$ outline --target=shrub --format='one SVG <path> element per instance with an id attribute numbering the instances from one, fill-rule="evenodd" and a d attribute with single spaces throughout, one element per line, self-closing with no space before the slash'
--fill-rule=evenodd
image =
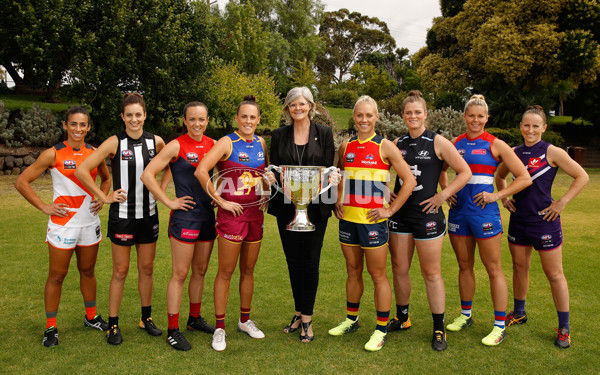
<path id="1" fill-rule="evenodd" d="M 448 139 L 452 139 L 457 136 L 466 132 L 466 124 L 464 123 L 462 111 L 457 110 L 447 107 L 428 111 L 427 122 L 427 127 L 431 130 L 443 136 Z"/>
<path id="2" fill-rule="evenodd" d="M 433 104 L 435 108 L 441 108 L 450 107 L 456 110 L 463 110 L 465 103 L 464 98 L 460 94 L 448 92 L 444 92 L 439 94 L 435 97 Z"/>
<path id="3" fill-rule="evenodd" d="M 314 103 L 316 104 L 315 109 L 315 115 L 313 119 L 314 122 L 330 127 L 334 132 L 335 130 L 335 124 L 334 120 L 327 109 L 322 105 L 319 103 Z"/>
<path id="4" fill-rule="evenodd" d="M 547 131 L 542 135 L 542 139 L 547 142 L 553 144 L 553 145 L 558 147 L 562 147 L 565 142 L 565 140 L 561 135 L 560 133 L 553 131 L 549 130 L 545 130 Z"/>
<path id="5" fill-rule="evenodd" d="M 392 140 L 398 137 L 407 133 L 407 128 L 401 116 L 393 114 L 389 114 L 384 111 L 380 112 L 380 118 L 377 122 L 375 126 L 375 132 L 380 135 L 388 139 Z"/>
<path id="6" fill-rule="evenodd" d="M 354 91 L 347 89 L 331 89 L 325 96 L 325 100 L 328 104 L 337 105 L 341 106 L 345 108 L 353 108 L 354 105 L 358 98 L 358 94 Z"/>
<path id="7" fill-rule="evenodd" d="M 21 119 L 16 117 L 14 127 L 14 140 L 6 140 L 6 144 L 10 147 L 19 147 L 24 145 L 29 146 L 50 146 L 57 143 L 63 133 L 62 127 L 58 126 L 58 122 L 56 118 L 49 109 L 45 109 L 34 103 L 31 109 L 24 112 Z"/>
<path id="8" fill-rule="evenodd" d="M 4 101 L 0 101 L 0 140 L 5 143 L 9 140 L 12 140 L 14 137 L 14 127 L 8 127 L 8 120 L 10 115 L 10 111 L 4 107 Z"/>
<path id="9" fill-rule="evenodd" d="M 393 115 L 402 115 L 402 106 L 403 102 L 407 96 L 407 92 L 401 92 L 386 99 L 378 101 L 378 106 L 381 111 L 385 110 L 386 113 Z"/>
<path id="10" fill-rule="evenodd" d="M 523 139 L 520 130 L 517 128 L 504 129 L 498 128 L 486 128 L 485 130 L 489 133 L 506 142 L 509 146 L 514 147 L 519 145 L 523 143 Z"/>

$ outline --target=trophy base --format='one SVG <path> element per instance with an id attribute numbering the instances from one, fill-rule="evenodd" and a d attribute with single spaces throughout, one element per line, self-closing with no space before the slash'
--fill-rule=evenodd
<path id="1" fill-rule="evenodd" d="M 304 232 L 308 232 L 315 231 L 315 225 L 311 224 L 299 224 L 291 223 L 286 226 L 287 231 Z"/>
<path id="2" fill-rule="evenodd" d="M 287 231 L 304 232 L 309 232 L 315 230 L 315 225 L 310 222 L 308 218 L 307 214 L 306 205 L 296 209 L 296 214 L 294 220 L 286 226 Z"/>

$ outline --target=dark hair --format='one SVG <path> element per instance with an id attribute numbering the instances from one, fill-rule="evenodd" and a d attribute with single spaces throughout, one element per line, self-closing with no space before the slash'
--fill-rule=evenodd
<path id="1" fill-rule="evenodd" d="M 203 103 L 199 101 L 193 101 L 188 103 L 184 106 L 183 113 L 183 117 L 186 118 L 187 118 L 187 112 L 188 108 L 193 107 L 203 107 L 206 111 L 208 115 L 208 107 Z"/>
<path id="2" fill-rule="evenodd" d="M 91 125 L 91 117 L 88 111 L 88 110 L 83 107 L 79 106 L 73 106 L 68 108 L 69 109 L 65 112 L 64 121 L 66 123 L 68 123 L 69 119 L 70 116 L 74 114 L 82 114 L 88 117 L 88 125 Z"/>
<path id="3" fill-rule="evenodd" d="M 122 100 L 121 109 L 121 113 L 124 113 L 125 107 L 129 105 L 136 104 L 140 104 L 142 107 L 144 112 L 146 112 L 146 107 L 145 102 L 142 95 L 136 92 L 128 92 L 126 93 L 125 93 Z"/>
<path id="4" fill-rule="evenodd" d="M 546 115 L 544 109 L 539 105 L 532 105 L 527 108 L 522 117 L 522 121 L 525 115 L 530 114 L 534 114 L 539 115 L 542 119 L 544 124 L 546 124 Z"/>
<path id="5" fill-rule="evenodd" d="M 256 99 L 254 95 L 245 95 L 242 102 L 238 105 L 237 109 L 236 114 L 240 114 L 239 113 L 240 108 L 244 105 L 252 105 L 256 107 L 260 116 L 261 110 L 260 112 L 260 108 L 256 102 Z"/>
<path id="6" fill-rule="evenodd" d="M 408 95 L 404 100 L 402 106 L 402 114 L 404 111 L 404 109 L 407 104 L 412 103 L 418 102 L 422 104 L 425 111 L 427 111 L 427 105 L 423 95 L 419 90 L 411 90 L 408 94 Z"/>

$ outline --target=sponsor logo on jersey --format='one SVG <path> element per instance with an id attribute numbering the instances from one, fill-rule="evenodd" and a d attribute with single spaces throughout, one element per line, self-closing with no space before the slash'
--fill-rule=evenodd
<path id="1" fill-rule="evenodd" d="M 264 158 L 264 153 L 262 152 L 258 152 L 257 155 L 258 158 L 261 159 L 259 158 Z"/>
<path id="2" fill-rule="evenodd" d="M 458 149 L 458 153 L 462 156 L 464 157 L 465 153 L 465 150 L 463 149 Z"/>
<path id="3" fill-rule="evenodd" d="M 377 163 L 378 162 L 372 159 L 374 159 L 374 155 L 372 154 L 368 154 L 365 156 L 365 160 L 363 160 L 362 159 L 361 164 L 370 165 L 376 165 Z"/>
<path id="4" fill-rule="evenodd" d="M 100 226 L 98 226 L 100 225 L 96 226 L 95 231 L 96 237 L 99 238 L 100 238 L 101 234 Z"/>
<path id="5" fill-rule="evenodd" d="M 553 239 L 552 235 L 548 234 L 545 234 L 540 237 L 543 245 L 551 245 L 553 242 L 552 237 Z"/>
<path id="6" fill-rule="evenodd" d="M 367 156 L 366 154 L 365 160 L 373 160 L 374 157 L 373 154 L 368 154 Z"/>
<path id="7" fill-rule="evenodd" d="M 397 225 L 398 223 L 392 220 L 388 219 L 388 228 L 391 230 L 396 230 L 398 225 Z"/>
<path id="8" fill-rule="evenodd" d="M 365 149 L 365 146 L 358 146 L 355 148 L 360 149 Z"/>
<path id="9" fill-rule="evenodd" d="M 488 150 L 482 149 L 475 149 L 471 151 L 471 154 L 474 155 L 486 155 L 487 151 Z"/>
<path id="10" fill-rule="evenodd" d="M 530 158 L 528 162 L 528 168 L 533 168 L 531 169 L 539 168 L 541 164 L 541 159 L 539 158 Z"/>
<path id="11" fill-rule="evenodd" d="M 181 231 L 181 238 L 188 239 L 196 239 L 200 233 L 200 231 L 199 230 L 183 229 Z"/>
<path id="12" fill-rule="evenodd" d="M 515 242 L 516 238 L 515 236 L 509 235 L 507 236 L 509 241 L 514 242 Z"/>
<path id="13" fill-rule="evenodd" d="M 121 240 L 121 241 L 125 241 L 133 239 L 135 237 L 131 234 L 115 234 L 115 238 L 117 238 Z"/>
<path id="14" fill-rule="evenodd" d="M 73 160 L 68 159 L 70 160 L 65 160 L 63 164 L 63 168 L 66 169 L 76 169 L 76 162 Z"/>
<path id="15" fill-rule="evenodd" d="M 250 162 L 250 158 L 248 154 L 244 152 L 239 152 L 238 155 L 238 161 L 241 162 Z"/>
<path id="16" fill-rule="evenodd" d="M 368 236 L 370 241 L 372 240 L 376 240 L 378 239 L 379 235 L 378 231 L 369 231 Z"/>
<path id="17" fill-rule="evenodd" d="M 153 233 L 154 236 L 158 236 L 159 232 L 159 226 L 158 224 L 154 224 L 152 229 Z"/>
<path id="18" fill-rule="evenodd" d="M 487 222 L 482 224 L 482 228 L 483 232 L 489 232 L 493 231 L 493 224 L 489 222 Z"/>
<path id="19" fill-rule="evenodd" d="M 133 151 L 126 149 L 127 150 L 122 150 L 122 160 L 133 160 L 134 156 L 134 155 Z"/>
<path id="20" fill-rule="evenodd" d="M 66 245 L 74 245 L 76 243 L 76 239 L 74 238 L 64 238 L 63 240 L 63 244 Z"/>
<path id="21" fill-rule="evenodd" d="M 437 230 L 437 223 L 434 221 L 429 221 L 431 222 L 427 222 L 425 226 L 426 226 L 426 230 L 429 231 L 427 232 Z"/>
<path id="22" fill-rule="evenodd" d="M 422 158 L 429 156 L 429 152 L 426 150 L 422 150 L 418 152 L 418 156 Z"/>
<path id="23" fill-rule="evenodd" d="M 188 152 L 186 155 L 187 161 L 190 163 L 197 163 L 199 162 L 199 158 L 197 153 L 193 152 Z"/>
<path id="24" fill-rule="evenodd" d="M 353 163 L 355 159 L 355 154 L 353 153 L 348 153 L 346 156 L 346 163 Z"/>
<path id="25" fill-rule="evenodd" d="M 226 239 L 233 241 L 242 241 L 243 239 L 244 238 L 240 235 L 225 234 L 222 236 Z"/>
<path id="26" fill-rule="evenodd" d="M 453 223 L 449 223 L 448 227 L 449 231 L 454 232 L 456 232 L 460 227 L 460 225 L 458 224 Z"/>

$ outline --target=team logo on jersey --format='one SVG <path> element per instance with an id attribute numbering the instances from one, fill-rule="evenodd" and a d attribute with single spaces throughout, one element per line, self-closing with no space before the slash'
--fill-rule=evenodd
<path id="1" fill-rule="evenodd" d="M 471 151 L 471 154 L 474 155 L 486 155 L 487 151 L 484 149 L 475 149 Z"/>
<path id="2" fill-rule="evenodd" d="M 126 149 L 127 150 L 122 150 L 122 160 L 133 160 L 134 156 L 134 155 L 133 151 Z"/>
<path id="3" fill-rule="evenodd" d="M 379 235 L 378 231 L 369 231 L 368 236 L 370 241 L 371 240 L 377 240 Z"/>
<path id="4" fill-rule="evenodd" d="M 190 163 L 197 163 L 199 162 L 199 158 L 197 153 L 193 152 L 188 152 L 186 155 L 187 161 Z"/>
<path id="5" fill-rule="evenodd" d="M 493 224 L 489 222 L 487 222 L 482 224 L 482 228 L 483 232 L 489 232 L 493 231 Z"/>
<path id="6" fill-rule="evenodd" d="M 457 150 L 459 154 L 460 155 L 464 157 L 465 153 L 465 150 L 463 149 L 459 149 Z"/>
<path id="7" fill-rule="evenodd" d="M 353 163 L 355 159 L 355 154 L 353 153 L 348 153 L 346 156 L 346 163 Z"/>
<path id="8" fill-rule="evenodd" d="M 153 233 L 154 236 L 157 237 L 159 233 L 159 226 L 158 224 L 154 224 L 152 229 Z"/>
<path id="9" fill-rule="evenodd" d="M 240 152 L 238 155 L 238 161 L 241 162 L 250 162 L 250 158 L 248 154 L 244 152 Z"/>
<path id="10" fill-rule="evenodd" d="M 63 164 L 63 168 L 66 169 L 76 169 L 76 162 L 73 160 L 68 159 L 70 160 L 65 160 Z"/>
<path id="11" fill-rule="evenodd" d="M 400 150 L 402 157 L 406 157 L 407 154 L 407 150 Z"/>
<path id="12" fill-rule="evenodd" d="M 541 159 L 539 158 L 530 158 L 528 164 L 528 168 L 533 168 L 531 169 L 539 168 L 541 164 Z"/>
<path id="13" fill-rule="evenodd" d="M 100 225 L 96 226 L 95 231 L 97 239 L 98 238 L 100 238 L 101 234 L 100 226 L 98 226 Z"/>
<path id="14" fill-rule="evenodd" d="M 149 157 L 152 158 L 156 155 L 154 154 L 156 154 L 155 149 L 150 149 L 148 150 L 149 154 Z"/>
<path id="15" fill-rule="evenodd" d="M 427 222 L 425 226 L 426 226 L 427 233 L 428 232 L 437 230 L 437 223 L 434 221 L 429 221 L 431 222 Z"/>
<path id="16" fill-rule="evenodd" d="M 552 235 L 548 234 L 545 234 L 540 237 L 542 241 L 542 244 L 546 245 L 547 244 L 551 244 L 552 242 Z"/>

